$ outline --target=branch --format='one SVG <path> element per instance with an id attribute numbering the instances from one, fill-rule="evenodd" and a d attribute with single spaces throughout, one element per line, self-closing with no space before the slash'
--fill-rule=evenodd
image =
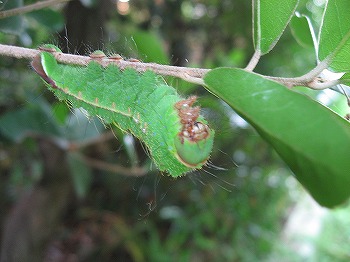
<path id="1" fill-rule="evenodd" d="M 14 16 L 30 12 L 36 10 L 37 10 L 54 5 L 65 2 L 72 1 L 70 0 L 46 0 L 48 1 L 43 1 L 37 2 L 33 4 L 28 5 L 17 8 L 12 9 L 0 12 L 0 19 L 12 16 Z"/>
<path id="2" fill-rule="evenodd" d="M 114 139 L 116 138 L 115 134 L 111 131 L 107 132 L 105 132 L 96 137 L 89 139 L 84 140 L 80 142 L 74 142 L 70 141 L 68 144 L 64 149 L 67 150 L 72 151 L 81 150 L 82 148 L 90 146 L 95 144 L 99 144 L 109 140 Z"/>
<path id="3" fill-rule="evenodd" d="M 139 177 L 148 174 L 147 169 L 143 167 L 125 167 L 117 164 L 113 164 L 85 156 L 79 156 L 84 163 L 89 166 L 95 168 L 109 172 L 118 174 L 126 176 L 130 176 Z"/>
<path id="4" fill-rule="evenodd" d="M 192 68 L 172 66 L 166 65 L 162 65 L 154 63 L 146 63 L 131 61 L 110 59 L 107 57 L 98 60 L 101 65 L 105 67 L 110 64 L 114 64 L 122 70 L 128 67 L 133 68 L 139 72 L 143 72 L 147 70 L 151 70 L 158 74 L 165 76 L 172 76 L 177 77 L 196 84 L 204 84 L 202 79 L 205 74 L 211 70 L 207 69 Z M 0 44 L 0 55 L 18 58 L 32 59 L 42 51 L 38 50 L 20 47 L 5 45 Z M 57 61 L 62 63 L 69 64 L 85 66 L 92 60 L 90 57 L 86 56 L 67 54 L 57 52 L 53 52 L 54 55 Z"/>

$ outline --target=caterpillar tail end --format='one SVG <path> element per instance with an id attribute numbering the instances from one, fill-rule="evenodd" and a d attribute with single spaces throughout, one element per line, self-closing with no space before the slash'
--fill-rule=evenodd
<path id="1" fill-rule="evenodd" d="M 206 163 L 209 158 L 212 151 L 215 132 L 207 127 L 207 134 L 205 138 L 197 139 L 199 140 L 188 137 L 178 136 L 175 139 L 175 145 L 176 149 L 177 157 L 180 162 L 186 166 L 191 168 L 198 169 L 202 167 Z"/>

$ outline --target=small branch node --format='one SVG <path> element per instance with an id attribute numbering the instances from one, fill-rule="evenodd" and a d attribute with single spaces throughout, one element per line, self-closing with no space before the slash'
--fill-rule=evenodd
<path id="1" fill-rule="evenodd" d="M 198 77 L 194 77 L 190 75 L 187 73 L 182 73 L 184 74 L 180 77 L 184 80 L 188 82 L 189 82 L 200 85 L 204 85 L 204 81 L 203 79 Z"/>
<path id="2" fill-rule="evenodd" d="M 323 90 L 334 86 L 339 84 L 339 80 L 326 80 L 322 78 L 318 77 L 316 77 L 316 78 L 307 84 L 307 88 L 308 87 L 315 90 Z"/>

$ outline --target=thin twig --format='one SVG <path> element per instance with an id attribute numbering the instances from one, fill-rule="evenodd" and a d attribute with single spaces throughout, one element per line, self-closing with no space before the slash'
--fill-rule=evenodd
<path id="1" fill-rule="evenodd" d="M 350 97 L 349 96 L 342 85 L 339 85 L 339 87 L 342 91 L 347 100 L 347 103 L 350 108 Z"/>
<path id="2" fill-rule="evenodd" d="M 248 64 L 245 69 L 245 70 L 249 71 L 253 71 L 256 66 L 257 65 L 259 61 L 261 56 L 261 52 L 257 50 L 256 50 Z"/>
<path id="3" fill-rule="evenodd" d="M 48 0 L 46 1 L 40 1 L 33 4 L 28 5 L 12 9 L 3 11 L 0 12 L 0 19 L 13 16 L 19 15 L 37 10 L 44 8 L 61 3 L 70 1 L 72 0 Z"/>
<path id="4" fill-rule="evenodd" d="M 80 142 L 70 142 L 69 146 L 69 150 L 73 151 L 76 150 L 81 149 L 88 146 L 101 143 L 116 138 L 115 134 L 111 131 L 107 131 L 109 132 L 105 132 L 98 136 L 90 139 L 84 140 Z"/>
<path id="5" fill-rule="evenodd" d="M 326 81 L 328 80 L 321 81 L 323 80 L 317 77 L 323 72 L 321 71 L 323 71 L 328 68 L 329 64 L 329 63 L 328 59 L 326 59 L 321 62 L 313 69 L 307 73 L 301 76 L 292 78 L 275 77 L 267 76 L 263 76 L 266 78 L 280 83 L 290 88 L 294 87 L 295 86 L 303 86 L 319 90 L 328 88 L 337 84 L 339 83 L 334 81 L 336 80 Z"/>
<path id="6" fill-rule="evenodd" d="M 139 72 L 143 72 L 147 70 L 151 70 L 158 74 L 165 76 L 172 76 L 184 79 L 184 80 L 198 84 L 198 83 L 202 83 L 201 81 L 203 77 L 206 73 L 210 71 L 209 69 L 190 68 L 156 64 L 157 63 L 149 63 L 135 62 L 124 60 L 116 60 L 105 58 L 99 60 L 100 64 L 105 67 L 110 64 L 114 64 L 122 70 L 128 67 L 133 68 Z M 32 59 L 42 51 L 38 50 L 20 47 L 5 45 L 0 44 L 0 55 L 18 58 Z M 80 65 L 87 65 L 92 59 L 87 56 L 74 55 L 55 52 L 54 54 L 57 61 L 63 63 L 67 64 Z"/>
<path id="7" fill-rule="evenodd" d="M 113 164 L 102 161 L 97 159 L 84 156 L 79 156 L 84 163 L 89 166 L 95 168 L 113 173 L 114 173 L 126 176 L 133 176 L 138 177 L 146 175 L 148 173 L 146 169 L 143 167 L 125 167 L 117 164 Z"/>

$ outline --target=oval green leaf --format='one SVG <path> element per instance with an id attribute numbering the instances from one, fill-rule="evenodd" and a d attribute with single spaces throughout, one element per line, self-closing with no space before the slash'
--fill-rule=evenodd
<path id="1" fill-rule="evenodd" d="M 300 0 L 287 0 L 283 1 L 283 5 L 280 0 L 253 0 L 253 33 L 255 50 L 256 50 L 262 54 L 268 53 L 275 45 L 281 36 L 286 27 L 295 11 L 298 4 Z"/>
<path id="2" fill-rule="evenodd" d="M 331 69 L 338 72 L 343 72 L 350 71 L 350 9 L 350 0 L 333 0 L 327 2 L 323 18 L 323 23 L 320 31 L 319 40 L 319 54 L 318 54 L 320 61 L 327 59 L 329 60 L 329 64 Z"/>
<path id="3" fill-rule="evenodd" d="M 292 34 L 296 40 L 301 46 L 306 47 L 315 47 L 314 42 L 316 42 L 316 39 L 314 31 L 310 20 L 307 16 L 303 15 L 301 15 L 297 13 L 295 16 L 293 16 L 290 22 L 290 26 Z"/>
<path id="4" fill-rule="evenodd" d="M 271 144 L 281 157 L 288 165 L 302 185 L 306 188 L 317 202 L 323 206 L 330 207 L 343 203 L 350 195 L 350 163 L 349 159 L 350 147 L 350 123 L 332 111 L 307 96 L 290 90 L 280 84 L 266 79 L 258 75 L 238 69 L 228 68 L 217 68 L 206 74 L 204 78 L 207 89 L 215 95 L 227 102 L 231 107 L 253 126 L 266 141 Z"/>

